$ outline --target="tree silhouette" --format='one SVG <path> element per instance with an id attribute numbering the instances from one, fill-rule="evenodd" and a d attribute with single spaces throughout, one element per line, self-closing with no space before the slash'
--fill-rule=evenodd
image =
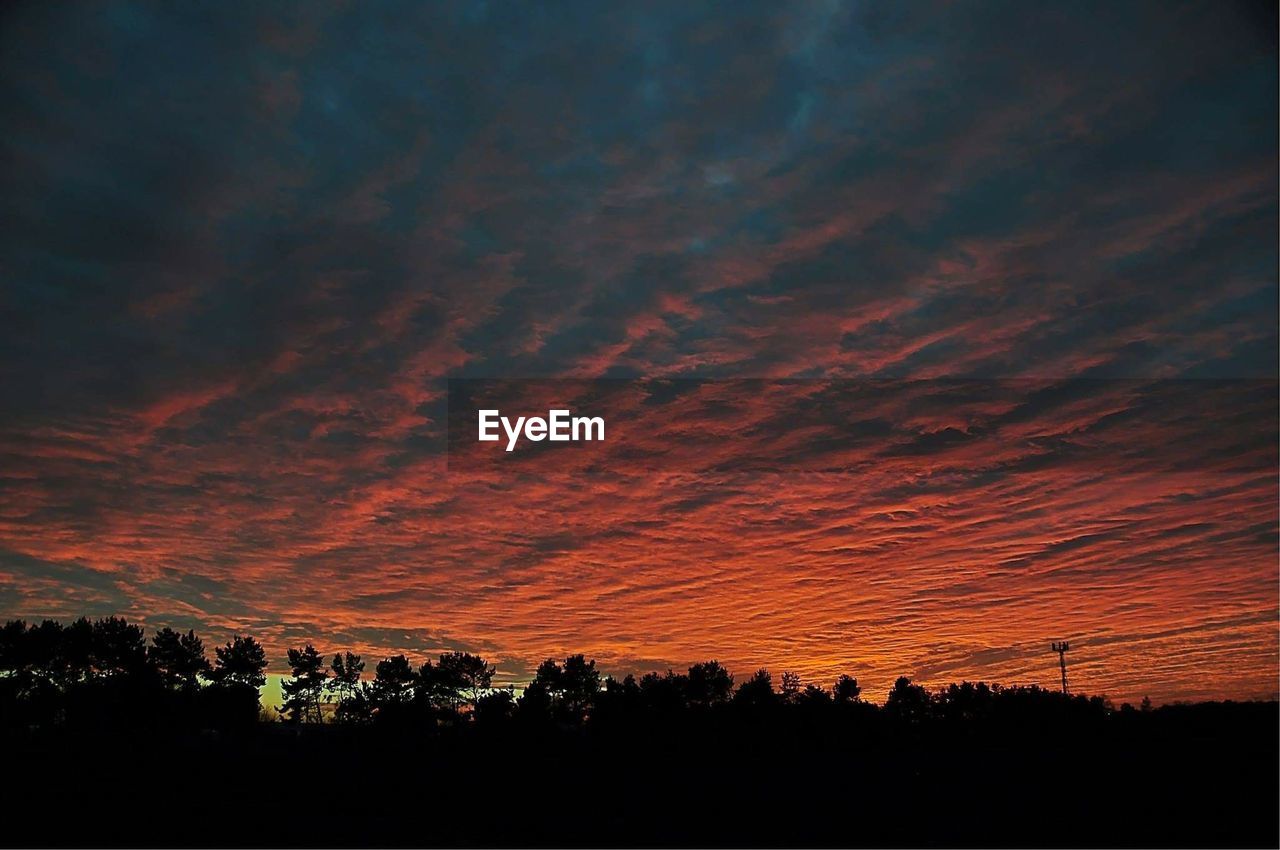
<path id="1" fill-rule="evenodd" d="M 638 686 L 640 699 L 645 711 L 649 713 L 671 715 L 687 708 L 689 684 L 687 677 L 669 670 L 664 674 L 648 673 L 641 677 Z"/>
<path id="2" fill-rule="evenodd" d="M 553 715 L 562 721 L 574 723 L 581 722 L 589 712 L 600 689 L 600 674 L 596 669 L 594 660 L 587 661 L 584 655 L 578 654 L 566 658 L 563 667 L 551 659 L 544 660 L 538 667 L 533 680 L 526 689 L 519 702 L 520 713 L 526 717 L 544 717 Z"/>
<path id="3" fill-rule="evenodd" d="M 804 687 L 795 672 L 783 673 L 781 692 L 775 692 L 769 670 L 760 669 L 734 690 L 734 676 L 715 660 L 692 664 L 684 674 L 669 670 L 602 680 L 595 662 L 580 654 L 542 662 L 518 700 L 514 687 L 493 689 L 495 667 L 476 654 L 445 651 L 416 670 L 402 654 L 379 661 L 372 682 L 363 681 L 364 660 L 350 652 L 333 654 L 329 667 L 312 644 L 287 652 L 291 676 L 283 682 L 282 719 L 300 725 L 321 723 L 331 701 L 335 720 L 350 727 L 373 722 L 422 735 L 445 736 L 460 727 L 504 728 L 511 732 L 551 734 L 574 728 L 605 733 L 646 724 L 678 736 L 745 722 L 754 734 L 792 723 L 833 735 L 841 724 L 915 736 L 919 730 L 1044 728 L 1064 723 L 1089 724 L 1116 713 L 1104 697 L 1067 696 L 1034 686 L 1014 687 L 963 682 L 932 691 L 899 677 L 881 707 L 863 700 L 858 680 L 842 674 L 830 691 L 812 683 Z M 258 722 L 258 689 L 265 683 L 267 663 L 263 647 L 252 637 L 238 635 L 216 650 L 212 668 L 197 634 L 162 628 L 147 641 L 142 629 L 117 616 L 93 620 L 81 617 L 65 626 L 50 620 L 31 626 L 15 620 L 0 627 L 0 724 L 9 729 L 27 726 L 62 726 L 99 729 L 157 719 L 168 730 L 200 728 L 247 730 Z M 1141 711 L 1127 705 L 1120 713 L 1132 724 L 1145 715 L 1170 716 L 1143 698 Z M 832 710 L 832 706 L 859 706 L 857 711 Z"/>
<path id="4" fill-rule="evenodd" d="M 287 655 L 292 677 L 280 683 L 285 699 L 283 713 L 289 721 L 297 723 L 319 723 L 323 721 L 322 707 L 328 679 L 323 656 L 309 643 L 301 650 L 289 648 Z"/>
<path id="5" fill-rule="evenodd" d="M 481 697 L 490 688 L 495 670 L 483 657 L 463 652 L 452 652 L 439 655 L 439 669 L 445 673 L 445 679 L 457 694 L 459 703 L 474 708 Z"/>
<path id="6" fill-rule="evenodd" d="M 535 672 L 534 678 L 531 684 L 542 690 L 552 699 L 558 698 L 563 689 L 563 672 L 559 664 L 553 659 L 546 659 L 539 666 Z"/>
<path id="7" fill-rule="evenodd" d="M 414 698 L 421 710 L 434 720 L 446 717 L 456 719 L 461 699 L 460 693 L 461 683 L 454 670 L 434 663 L 428 659 L 416 672 L 414 684 Z"/>
<path id="8" fill-rule="evenodd" d="M 335 654 L 331 663 L 331 675 L 326 683 L 326 687 L 335 698 L 337 703 L 334 712 L 336 721 L 346 723 L 359 723 L 369 719 L 371 710 L 361 678 L 365 666 L 361 657 L 350 652 Z"/>
<path id="9" fill-rule="evenodd" d="M 768 670 L 762 668 L 740 685 L 734 696 L 734 702 L 741 705 L 760 706 L 771 704 L 777 700 L 772 685 L 772 677 Z"/>
<path id="10" fill-rule="evenodd" d="M 46 620 L 39 626 L 28 627 L 24 621 L 16 620 L 7 623 L 0 635 L 0 668 L 6 675 L 0 680 L 11 687 L 15 694 L 24 694 L 36 691 L 43 687 L 56 687 L 62 683 L 61 666 L 61 624 Z"/>
<path id="11" fill-rule="evenodd" d="M 185 635 L 165 626 L 152 637 L 152 644 L 147 651 L 147 659 L 160 676 L 167 687 L 177 690 L 194 691 L 199 687 L 199 677 L 210 675 L 211 667 L 205 654 L 202 640 L 190 629 Z"/>
<path id="12" fill-rule="evenodd" d="M 560 697 L 563 692 L 563 670 L 554 659 L 545 659 L 536 669 L 534 677 L 517 702 L 519 715 L 530 721 L 545 720 L 551 718 L 560 701 Z"/>
<path id="13" fill-rule="evenodd" d="M 933 695 L 931 711 L 936 714 L 957 720 L 968 720 L 987 716 L 992 712 L 997 692 L 983 683 L 964 682 L 959 684 L 952 684 Z"/>
<path id="14" fill-rule="evenodd" d="M 931 697 L 927 690 L 921 686 L 913 684 L 908 677 L 903 676 L 897 679 L 887 698 L 885 709 L 890 715 L 907 722 L 916 723 L 920 722 L 928 716 L 931 705 Z"/>
<path id="15" fill-rule="evenodd" d="M 596 668 L 594 659 L 588 662 L 583 654 L 566 657 L 561 673 L 561 690 L 562 712 L 569 719 L 580 720 L 589 710 L 592 702 L 600 687 L 600 675 Z"/>
<path id="16" fill-rule="evenodd" d="M 417 679 L 406 656 L 402 654 L 381 660 L 375 667 L 375 677 L 368 691 L 371 715 L 383 723 L 400 723 L 408 720 L 407 709 L 414 696 L 414 686 Z"/>
<path id="17" fill-rule="evenodd" d="M 296 776 L 327 775 L 334 765 L 372 799 L 394 801 L 384 809 L 399 824 L 407 801 L 419 802 L 425 789 L 447 814 L 433 817 L 432 839 L 473 839 L 485 815 L 474 794 L 475 778 L 513 781 L 487 798 L 515 807 L 528 844 L 605 837 L 598 819 L 544 815 L 566 798 L 609 817 L 619 788 L 632 800 L 650 788 L 663 799 L 687 786 L 714 800 L 713 812 L 749 822 L 759 799 L 794 801 L 792 812 L 829 812 L 833 832 L 802 837 L 848 843 L 840 802 L 857 799 L 893 829 L 924 800 L 940 811 L 966 811 L 990 802 L 992 789 L 1025 805 L 1024 788 L 1041 775 L 1078 783 L 1112 759 L 1135 753 L 1127 768 L 1163 759 L 1149 775 L 1174 775 L 1185 791 L 1184 764 L 1210 769 L 1194 798 L 1216 802 L 1254 792 L 1260 801 L 1275 798 L 1259 747 L 1274 747 L 1276 703 L 1125 707 L 1117 712 L 1101 697 L 1069 696 L 1034 686 L 1008 687 L 968 681 L 929 690 L 904 677 L 896 681 L 882 705 L 864 700 L 856 678 L 841 675 L 829 690 L 785 673 L 781 697 L 763 668 L 735 688 L 731 672 L 712 660 L 691 665 L 684 674 L 670 670 L 606 679 L 583 654 L 542 663 L 518 700 L 515 687 L 493 688 L 495 668 L 477 655 L 449 651 L 418 668 L 403 654 L 379 661 L 372 681 L 361 680 L 365 663 L 353 653 L 334 653 L 328 666 L 312 644 L 290 650 L 282 710 L 292 734 L 278 735 L 258 712 L 258 690 L 268 665 L 262 646 L 239 635 L 217 650 L 211 669 L 196 633 L 162 629 L 148 635 L 120 618 L 79 619 L 69 624 L 9 622 L 0 629 L 0 729 L 10 760 L 34 753 L 51 765 L 39 788 L 67 774 L 97 801 L 120 789 L 111 810 L 120 810 L 133 787 L 87 765 L 142 753 L 144 769 L 176 772 L 194 756 L 231 784 L 266 755 Z M 187 787 L 166 779 L 147 790 L 154 816 L 177 818 L 189 803 Z M 679 838 L 712 844 L 728 836 L 725 818 L 696 816 L 680 823 Z M 310 782 L 294 780 L 279 786 L 281 818 L 314 807 Z M 792 842 L 805 820 L 786 818 L 773 833 L 754 824 L 739 836 L 767 846 Z M 363 833 L 339 801 L 323 834 L 351 844 Z M 666 817 L 640 821 L 639 839 L 670 837 Z M 890 845 L 913 833 L 881 831 L 874 834 Z M 1122 796 L 1115 811 L 1126 811 L 1145 785 Z M 317 725 L 330 702 L 337 726 Z M 15 767 L 26 782 L 40 761 Z M 1233 781 L 1230 796 L 1211 796 L 1221 783 Z M 403 781 L 405 763 L 423 780 Z"/>
<path id="18" fill-rule="evenodd" d="M 551 693 L 543 682 L 536 678 L 523 689 L 521 696 L 516 700 L 517 716 L 528 722 L 534 723 L 543 722 L 550 719 L 553 705 L 553 698 Z"/>
<path id="19" fill-rule="evenodd" d="M 838 704 L 849 704 L 859 701 L 861 694 L 861 689 L 856 678 L 846 675 L 841 675 L 837 680 L 833 688 L 832 694 L 834 701 Z"/>
<path id="20" fill-rule="evenodd" d="M 610 676 L 606 677 L 595 701 L 592 715 L 604 722 L 613 722 L 634 716 L 641 702 L 640 687 L 634 675 L 629 674 L 620 680 Z"/>
<path id="21" fill-rule="evenodd" d="M 516 706 L 513 687 L 508 687 L 489 691 L 478 697 L 475 703 L 475 718 L 477 723 L 489 725 L 503 722 L 512 718 L 515 714 Z"/>
<path id="22" fill-rule="evenodd" d="M 407 702 L 411 697 L 415 678 L 407 657 L 401 654 L 380 661 L 376 666 L 373 687 L 378 703 L 398 702 Z"/>
<path id="23" fill-rule="evenodd" d="M 346 725 L 363 725 L 372 722 L 375 718 L 374 705 L 371 695 L 370 685 L 366 682 L 359 682 L 355 688 L 339 699 L 334 713 L 335 719 L 338 723 Z"/>
<path id="24" fill-rule="evenodd" d="M 801 685 L 801 681 L 799 675 L 793 672 L 783 672 L 781 679 L 781 684 L 779 690 L 779 698 L 785 704 L 792 704 L 798 701 Z"/>
<path id="25" fill-rule="evenodd" d="M 802 705 L 811 706 L 822 706 L 829 705 L 832 701 L 831 694 L 824 688 L 815 684 L 808 684 L 799 695 L 796 701 Z"/>
<path id="26" fill-rule="evenodd" d="M 58 665 L 63 687 L 86 681 L 92 677 L 94 648 L 93 624 L 87 617 L 80 617 L 64 628 L 50 629 L 46 632 L 53 643 L 52 651 Z"/>
<path id="27" fill-rule="evenodd" d="M 265 673 L 267 665 L 264 649 L 254 638 L 235 635 L 232 640 L 223 646 L 215 649 L 216 662 L 210 677 L 215 683 L 229 685 L 241 685 L 257 689 L 263 686 L 266 680 Z"/>
<path id="28" fill-rule="evenodd" d="M 89 635 L 89 676 L 110 677 L 139 673 L 146 668 L 147 650 L 144 632 L 141 627 L 131 624 L 122 618 L 114 616 L 93 621 Z M 76 623 L 87 622 L 83 618 Z"/>
<path id="29" fill-rule="evenodd" d="M 209 712 L 209 721 L 214 726 L 231 729 L 242 729 L 251 726 L 257 717 L 259 709 L 259 689 L 266 683 L 265 671 L 267 664 L 263 647 L 253 638 L 236 635 L 224 646 L 215 648 L 215 664 L 209 676 L 214 685 L 204 696 Z"/>
<path id="30" fill-rule="evenodd" d="M 0 717 L 12 724 L 35 722 L 55 723 L 63 720 L 65 708 L 60 696 L 69 680 L 65 673 L 62 645 L 63 628 L 59 623 L 47 620 L 38 625 L 29 627 L 22 621 L 10 621 L 0 633 L 0 694 L 3 698 L 3 712 Z"/>
<path id="31" fill-rule="evenodd" d="M 330 689 L 341 699 L 348 696 L 355 691 L 360 683 L 365 664 L 360 656 L 347 652 L 335 654 L 331 663 L 331 670 L 332 674 L 329 684 Z"/>
<path id="32" fill-rule="evenodd" d="M 31 627 L 22 634 L 19 650 L 23 671 L 31 689 L 38 691 L 64 687 L 72 678 L 64 641 L 65 630 L 59 622 L 45 619 L 40 625 Z"/>
<path id="33" fill-rule="evenodd" d="M 688 670 L 687 681 L 687 702 L 693 706 L 709 707 L 725 703 L 732 697 L 734 679 L 730 672 L 715 660 L 692 665 Z"/>

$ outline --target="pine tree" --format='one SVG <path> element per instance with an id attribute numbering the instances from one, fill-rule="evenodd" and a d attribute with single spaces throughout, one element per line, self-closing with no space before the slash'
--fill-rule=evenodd
<path id="1" fill-rule="evenodd" d="M 282 711 L 291 723 L 323 723 L 322 707 L 328 678 L 323 657 L 310 643 L 303 650 L 293 649 L 288 650 L 288 659 L 292 674 L 291 678 L 282 682 L 281 686 L 285 701 Z"/>
<path id="2" fill-rule="evenodd" d="M 198 688 L 200 675 L 208 677 L 211 667 L 205 655 L 202 640 L 190 629 L 185 635 L 165 626 L 152 637 L 152 646 L 148 648 L 147 657 L 168 687 L 178 690 L 190 691 Z"/>
<path id="3" fill-rule="evenodd" d="M 237 635 L 225 645 L 215 649 L 216 664 L 211 674 L 212 679 L 219 684 L 235 684 L 247 686 L 256 689 L 262 687 L 266 682 L 265 671 L 267 664 L 262 646 L 253 637 L 242 637 Z"/>

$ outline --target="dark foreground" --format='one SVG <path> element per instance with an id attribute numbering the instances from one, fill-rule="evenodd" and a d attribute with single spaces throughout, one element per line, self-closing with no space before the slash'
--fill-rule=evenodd
<path id="1" fill-rule="evenodd" d="M 236 732 L 50 730 L 6 733 L 4 842 L 9 845 L 286 846 L 334 845 L 829 846 L 1278 846 L 1280 719 L 1276 704 L 1227 703 L 1059 719 L 1043 714 L 1021 724 L 892 720 L 875 711 L 846 716 L 710 711 L 674 726 L 652 716 L 578 729 L 548 724 L 473 725 L 425 735 L 404 729 L 266 724 Z"/>

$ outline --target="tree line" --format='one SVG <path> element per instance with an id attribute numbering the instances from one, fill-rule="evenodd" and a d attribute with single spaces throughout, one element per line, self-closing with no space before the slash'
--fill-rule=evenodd
<path id="1" fill-rule="evenodd" d="M 61 812 L 145 812 L 146 817 L 11 818 L 12 843 L 165 846 L 197 824 L 199 841 L 221 847 L 260 843 L 264 835 L 327 846 L 1023 846 L 1028 835 L 1050 835 L 1055 843 L 1090 846 L 1103 823 L 1107 841 L 1122 846 L 1276 846 L 1277 707 L 1274 702 L 1114 709 L 1101 699 L 1026 687 L 965 683 L 930 689 L 901 677 L 883 699 L 869 700 L 852 674 L 822 683 L 762 670 L 738 676 L 715 660 L 638 676 L 609 676 L 587 655 L 542 661 L 523 687 L 499 687 L 493 664 L 477 653 L 447 652 L 413 660 L 401 654 L 369 662 L 353 653 L 306 645 L 289 650 L 278 715 L 259 709 L 269 659 L 258 641 L 244 635 L 210 647 L 193 631 L 149 630 L 115 617 L 62 624 L 12 622 L 0 628 L 0 748 L 7 760 L 6 804 L 14 812 L 45 811 L 53 788 Z M 192 806 L 201 789 L 213 789 L 211 817 Z M 1079 806 L 1062 818 L 1063 789 Z"/>
<path id="2" fill-rule="evenodd" d="M 788 710 L 810 718 L 877 714 L 907 724 L 947 719 L 967 720 L 1020 716 L 1038 708 L 1067 705 L 1096 715 L 1114 710 L 1104 698 L 1070 697 L 1034 686 L 1009 687 L 964 682 L 932 692 L 904 677 L 897 679 L 882 706 L 865 702 L 857 678 L 842 674 L 828 688 L 785 671 L 776 683 L 769 670 L 760 669 L 740 682 L 717 660 L 696 663 L 683 672 L 670 671 L 618 678 L 603 675 L 582 653 L 543 661 L 519 695 L 514 686 L 494 687 L 495 667 L 481 656 L 466 652 L 446 652 L 417 666 L 401 653 L 378 661 L 369 677 L 363 657 L 347 651 L 327 655 L 308 644 L 286 652 L 290 675 L 281 682 L 283 704 L 275 708 L 282 723 L 434 728 L 527 721 L 573 726 L 629 718 L 674 718 L 700 712 L 734 711 L 740 714 Z M 260 642 L 239 634 L 207 656 L 203 640 L 192 630 L 159 629 L 147 640 L 142 627 L 115 616 L 94 620 L 82 617 L 65 626 L 53 619 L 30 625 L 18 619 L 0 628 L 0 714 L 6 726 L 35 726 L 139 720 L 151 723 L 175 722 L 212 728 L 243 726 L 263 720 L 258 691 L 265 684 L 268 660 Z"/>

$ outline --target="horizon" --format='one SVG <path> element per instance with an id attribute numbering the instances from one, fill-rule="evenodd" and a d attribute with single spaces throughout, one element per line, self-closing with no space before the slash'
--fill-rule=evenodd
<path id="1" fill-rule="evenodd" d="M 856 669 L 841 671 L 857 680 L 864 699 L 879 705 L 886 698 L 899 678 L 904 678 L 933 692 L 945 690 L 948 686 L 966 684 L 986 684 L 994 687 L 1015 688 L 1036 687 L 1054 694 L 1062 690 L 1056 661 L 1049 681 L 1038 680 L 1020 681 L 991 681 L 959 675 L 954 679 L 928 682 L 917 681 L 908 675 L 895 676 L 886 683 L 868 681 L 858 678 Z M 279 718 L 284 699 L 281 683 L 291 678 L 291 674 L 278 671 L 289 666 L 284 660 L 267 656 L 263 684 L 257 688 L 261 707 L 270 718 Z M 1152 705 L 1184 705 L 1208 702 L 1232 701 L 1239 702 L 1276 702 L 1280 700 L 1274 693 L 1232 698 L 1192 700 L 1176 699 L 1167 701 L 1151 700 Z M 530 682 L 533 676 L 518 678 L 499 666 L 494 669 L 491 691 L 512 687 L 521 692 Z M 1099 697 L 1118 708 L 1136 705 L 1151 696 L 1144 692 L 1141 698 L 1132 700 L 1115 698 L 1110 694 L 1090 691 L 1072 684 L 1069 692 L 1071 696 Z M 684 671 L 668 667 L 664 669 L 649 669 L 613 670 L 597 668 L 603 677 L 620 681 L 632 675 L 637 679 L 648 673 L 661 675 Z M 764 664 L 736 673 L 732 667 L 727 668 L 734 685 L 739 684 L 760 669 L 778 676 L 792 671 Z M 365 667 L 360 676 L 360 681 L 373 682 L 375 665 L 384 657 L 360 657 Z M 829 692 L 836 676 L 829 680 L 800 678 L 800 686 L 816 685 Z M 342 647 L 327 649 L 315 647 L 327 664 L 336 655 L 349 650 Z M 408 656 L 407 660 L 415 671 L 422 663 L 436 660 L 431 654 L 420 657 Z M 206 659 L 218 642 L 206 644 Z M 594 662 L 593 653 L 585 652 L 585 659 Z M 694 663 L 710 662 L 719 663 L 716 659 L 707 658 Z M 1056 658 L 1057 648 L 1056 641 L 1052 650 Z M 289 649 L 303 649 L 303 644 Z M 556 657 L 544 660 L 558 662 Z M 37 620 L 27 624 L 34 627 Z"/>

